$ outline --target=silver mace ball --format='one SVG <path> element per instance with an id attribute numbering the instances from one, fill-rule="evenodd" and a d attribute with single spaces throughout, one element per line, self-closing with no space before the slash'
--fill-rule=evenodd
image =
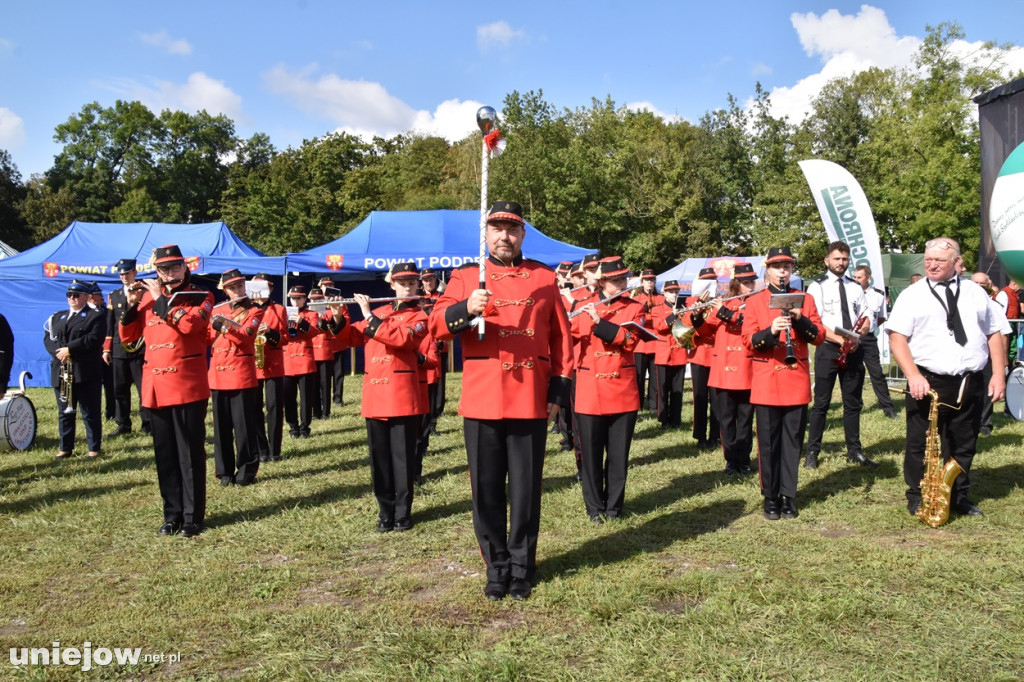
<path id="1" fill-rule="evenodd" d="M 494 108 L 489 106 L 483 106 L 478 109 L 476 115 L 477 124 L 482 133 L 485 135 L 489 134 L 497 125 L 497 114 Z"/>

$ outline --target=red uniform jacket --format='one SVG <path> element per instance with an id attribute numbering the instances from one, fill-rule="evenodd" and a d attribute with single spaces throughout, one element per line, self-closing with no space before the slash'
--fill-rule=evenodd
<path id="1" fill-rule="evenodd" d="M 335 350 L 335 340 L 338 336 L 330 330 L 333 329 L 333 312 L 329 310 L 318 315 L 318 327 L 324 332 L 312 338 L 312 345 L 315 362 L 322 362 L 333 361 Z M 347 323 L 348 315 L 347 310 L 343 310 L 343 317 L 345 317 Z"/>
<path id="2" fill-rule="evenodd" d="M 429 293 L 424 293 L 421 302 L 421 310 L 429 317 L 436 303 L 440 299 L 441 291 L 436 291 Z M 428 383 L 439 383 L 441 375 L 441 367 L 439 362 L 438 367 L 428 371 Z M 432 341 L 435 347 L 435 352 L 439 354 L 444 353 L 448 351 L 448 345 L 446 341 L 435 339 L 431 336 Z"/>
<path id="3" fill-rule="evenodd" d="M 144 292 L 137 308 L 128 308 L 122 317 L 120 332 L 122 342 L 131 343 L 145 336 L 146 354 L 143 370 L 141 403 L 146 408 L 157 409 L 209 399 L 210 391 L 207 375 L 207 331 L 213 305 L 213 295 L 207 292 L 205 301 L 200 306 L 177 306 L 169 309 L 169 298 L 162 296 L 155 302 L 148 292 Z M 188 284 L 182 291 L 204 291 Z"/>
<path id="4" fill-rule="evenodd" d="M 579 363 L 576 368 L 575 412 L 592 415 L 608 415 L 636 411 L 640 406 L 633 353 L 640 338 L 620 325 L 631 321 L 642 325 L 644 314 L 644 305 L 623 296 L 610 303 L 595 307 L 602 321 L 595 324 L 588 313 L 583 313 L 571 319 L 571 329 L 574 341 L 578 340 L 581 350 Z"/>
<path id="5" fill-rule="evenodd" d="M 588 289 L 583 289 L 575 293 L 576 298 L 575 302 L 568 308 L 568 313 L 571 314 L 577 311 L 584 306 L 592 302 L 597 303 L 600 299 L 599 295 L 595 292 Z M 572 336 L 573 364 L 574 368 L 580 365 L 582 357 L 582 339 L 576 336 Z M 576 317 L 581 317 L 586 314 L 581 314 Z"/>
<path id="6" fill-rule="evenodd" d="M 211 347 L 211 357 L 208 372 L 209 387 L 213 390 L 232 390 L 254 388 L 257 384 L 254 354 L 254 339 L 263 316 L 263 310 L 254 305 L 247 309 L 239 308 L 232 308 L 230 301 L 224 301 L 213 308 L 210 326 L 207 331 L 207 340 Z M 238 330 L 223 325 L 219 331 L 214 329 L 213 316 L 220 315 L 238 322 L 242 326 Z"/>
<path id="7" fill-rule="evenodd" d="M 288 338 L 284 350 L 285 376 L 299 376 L 315 372 L 316 368 L 313 347 L 313 338 L 322 334 L 319 324 L 320 319 L 317 313 L 304 307 L 299 313 L 299 319 L 293 323 L 289 321 L 287 330 Z"/>
<path id="8" fill-rule="evenodd" d="M 361 415 L 366 418 L 379 419 L 426 414 L 430 410 L 425 377 L 421 377 L 420 366 L 429 363 L 437 364 L 437 356 L 428 340 L 427 318 L 415 300 L 382 306 L 372 311 L 371 318 L 354 323 L 341 332 L 351 346 L 365 345 L 364 355 L 365 373 L 363 378 Z"/>
<path id="9" fill-rule="evenodd" d="M 263 307 L 263 316 L 262 321 L 267 327 L 265 334 L 266 342 L 264 349 L 264 369 L 256 369 L 256 375 L 259 380 L 270 378 L 282 377 L 285 375 L 284 348 L 288 339 L 287 328 L 287 312 L 285 306 L 269 301 Z"/>
<path id="10" fill-rule="evenodd" d="M 792 332 L 793 348 L 798 362 L 793 365 L 785 365 L 786 348 L 785 335 L 774 336 L 770 328 L 773 320 L 782 314 L 781 310 L 768 308 L 771 293 L 802 293 L 794 289 L 780 290 L 769 287 L 747 298 L 742 333 L 744 345 L 752 351 L 752 369 L 751 404 L 789 406 L 808 404 L 811 399 L 809 356 L 808 344 L 820 345 L 825 337 L 825 330 L 822 324 L 813 299 L 809 294 L 804 296 L 801 320 L 794 320 Z"/>
<path id="11" fill-rule="evenodd" d="M 430 331 L 435 338 L 449 340 L 462 331 L 463 375 L 460 415 L 476 419 L 539 419 L 547 417 L 547 402 L 567 405 L 573 364 L 569 326 L 565 309 L 560 300 L 554 271 L 542 264 L 518 256 L 508 266 L 492 256 L 486 265 L 487 287 L 493 294 L 485 314 L 485 338 L 481 341 L 467 311 L 467 298 L 479 285 L 478 265 L 474 263 L 456 269 L 429 319 Z"/>
<path id="12" fill-rule="evenodd" d="M 664 341 L 655 343 L 655 365 L 678 366 L 687 364 L 688 360 L 687 350 L 679 345 L 671 333 L 671 328 L 676 319 L 672 306 L 664 298 L 652 311 L 654 330 Z"/>
<path id="13" fill-rule="evenodd" d="M 742 325 L 746 307 L 744 301 L 736 299 L 724 303 L 718 313 L 710 317 L 696 328 L 695 335 L 703 340 L 712 340 L 714 344 L 711 368 L 708 385 L 715 388 L 734 390 L 747 390 L 751 388 L 752 365 L 749 351 L 742 341 Z"/>
<path id="14" fill-rule="evenodd" d="M 654 330 L 653 318 L 652 313 L 655 308 L 664 301 L 664 296 L 659 293 L 648 294 L 641 290 L 632 298 L 644 307 L 643 326 L 650 330 Z M 641 340 L 634 351 L 635 353 L 654 354 L 660 344 L 658 341 L 652 341 Z"/>
<path id="15" fill-rule="evenodd" d="M 694 348 L 687 350 L 689 362 L 707 367 L 711 367 L 714 344 L 714 338 L 703 338 L 695 334 L 693 338 L 694 344 Z M 686 299 L 683 307 L 690 307 L 699 303 L 698 297 L 691 296 Z M 694 326 L 692 318 L 692 313 L 686 313 L 683 317 L 683 323 L 688 326 Z M 707 308 L 700 312 L 707 313 Z"/>

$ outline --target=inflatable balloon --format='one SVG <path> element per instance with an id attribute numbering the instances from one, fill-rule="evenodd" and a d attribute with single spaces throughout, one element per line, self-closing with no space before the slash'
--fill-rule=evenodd
<path id="1" fill-rule="evenodd" d="M 997 255 L 1004 269 L 1019 284 L 1024 285 L 1024 143 L 1017 146 L 1004 162 L 993 187 L 989 208 L 989 219 L 991 235 Z"/>

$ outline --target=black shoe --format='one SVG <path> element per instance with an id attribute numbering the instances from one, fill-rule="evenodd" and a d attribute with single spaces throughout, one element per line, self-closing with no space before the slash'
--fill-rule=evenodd
<path id="1" fill-rule="evenodd" d="M 304 430 L 299 432 L 299 438 L 306 439 L 310 437 L 311 433 L 309 430 Z"/>
<path id="2" fill-rule="evenodd" d="M 574 481 L 579 482 L 581 482 L 581 474 L 578 470 L 574 475 L 573 477 Z"/>
<path id="3" fill-rule="evenodd" d="M 571 443 L 564 443 L 560 445 L 562 451 L 570 452 L 573 451 L 574 447 Z"/>
<path id="4" fill-rule="evenodd" d="M 589 517 L 592 524 L 600 525 L 604 523 L 604 518 L 599 514 L 594 514 Z"/>
<path id="5" fill-rule="evenodd" d="M 398 520 L 394 525 L 394 530 L 400 532 L 409 531 L 413 526 L 412 520 L 407 518 Z"/>
<path id="6" fill-rule="evenodd" d="M 895 419 L 899 416 L 897 412 L 894 410 L 884 410 L 883 413 L 885 417 L 891 419 Z"/>
<path id="7" fill-rule="evenodd" d="M 376 528 L 376 532 L 381 533 L 385 533 L 394 530 L 395 524 L 393 520 L 385 519 L 379 521 Z"/>
<path id="8" fill-rule="evenodd" d="M 416 486 L 420 486 L 423 484 L 424 480 L 422 476 L 415 476 L 413 479 L 413 484 Z"/>
<path id="9" fill-rule="evenodd" d="M 512 598 L 519 601 L 527 599 L 530 595 L 532 591 L 532 587 L 529 581 L 523 578 L 513 578 L 510 585 L 509 594 Z"/>
<path id="10" fill-rule="evenodd" d="M 269 461 L 274 462 L 279 461 L 283 458 L 279 455 L 271 455 L 269 459 Z"/>
<path id="11" fill-rule="evenodd" d="M 226 476 L 221 476 L 219 480 L 222 487 L 227 487 L 231 485 L 233 481 L 233 477 L 224 475 Z"/>
<path id="12" fill-rule="evenodd" d="M 980 517 L 984 515 L 981 509 L 969 501 L 963 500 L 955 505 L 954 509 L 959 514 L 965 516 Z"/>
<path id="13" fill-rule="evenodd" d="M 261 454 L 259 457 L 259 462 L 264 463 L 272 461 L 270 456 L 269 455 Z"/>
<path id="14" fill-rule="evenodd" d="M 170 536 L 176 534 L 180 530 L 181 524 L 177 522 L 167 522 L 161 526 L 159 530 L 159 534 L 163 536 Z"/>
<path id="15" fill-rule="evenodd" d="M 880 464 L 865 457 L 862 452 L 858 451 L 853 453 L 849 453 L 847 456 L 847 462 L 854 463 L 873 468 L 877 468 Z"/>
<path id="16" fill-rule="evenodd" d="M 296 439 L 300 438 L 300 435 L 298 431 L 290 431 L 288 436 L 292 439 Z"/>
<path id="17" fill-rule="evenodd" d="M 344 403 L 342 399 L 334 399 L 333 402 L 333 404 L 338 405 L 343 405 Z"/>
<path id="18" fill-rule="evenodd" d="M 181 528 L 181 535 L 184 537 L 193 537 L 199 535 L 203 527 L 199 524 L 188 522 L 190 523 L 184 523 Z"/>
<path id="19" fill-rule="evenodd" d="M 769 520 L 780 520 L 780 507 L 778 499 L 768 498 L 764 498 L 764 517 Z"/>
<path id="20" fill-rule="evenodd" d="M 110 435 L 111 438 L 131 434 L 132 431 L 131 428 L 119 427 Z"/>
<path id="21" fill-rule="evenodd" d="M 430 434 L 433 436 L 441 436 L 441 432 L 435 427 L 430 428 Z"/>
<path id="22" fill-rule="evenodd" d="M 148 436 L 152 436 L 152 431 L 151 427 L 147 425 L 143 425 L 141 428 L 142 433 L 143 433 Z"/>
<path id="23" fill-rule="evenodd" d="M 814 452 L 808 452 L 806 456 L 803 464 L 803 468 L 808 469 L 818 469 L 818 453 Z"/>
<path id="24" fill-rule="evenodd" d="M 739 470 L 741 474 L 745 475 L 749 475 L 753 473 L 753 470 L 750 465 L 742 465 Z"/>
<path id="25" fill-rule="evenodd" d="M 508 585 L 506 582 L 494 581 L 489 581 L 484 588 L 484 593 L 487 599 L 493 601 L 498 601 L 504 598 L 508 592 Z"/>
<path id="26" fill-rule="evenodd" d="M 710 448 L 710 442 L 706 440 L 699 440 L 695 443 L 698 450 L 706 450 Z"/>
<path id="27" fill-rule="evenodd" d="M 912 500 L 907 502 L 907 509 L 911 516 L 916 516 L 921 507 L 921 500 Z"/>
<path id="28" fill-rule="evenodd" d="M 797 509 L 793 499 L 782 495 L 780 509 L 782 518 L 791 519 L 796 518 L 798 515 Z"/>
<path id="29" fill-rule="evenodd" d="M 983 426 L 980 430 L 980 435 L 985 436 L 990 436 L 993 432 L 993 428 L 990 426 Z"/>
<path id="30" fill-rule="evenodd" d="M 728 466 L 724 469 L 724 473 L 728 476 L 740 476 L 742 471 L 738 468 L 732 466 Z"/>
<path id="31" fill-rule="evenodd" d="M 236 486 L 242 487 L 251 485 L 257 483 L 257 477 L 253 476 L 255 477 L 249 478 L 236 479 L 234 482 Z"/>

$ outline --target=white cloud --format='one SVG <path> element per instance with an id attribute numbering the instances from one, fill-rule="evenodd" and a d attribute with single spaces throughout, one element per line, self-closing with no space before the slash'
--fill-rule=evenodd
<path id="1" fill-rule="evenodd" d="M 526 40 L 526 33 L 521 29 L 513 29 L 505 20 L 489 24 L 477 26 L 477 46 L 482 51 L 508 48 L 514 40 Z"/>
<path id="2" fill-rule="evenodd" d="M 442 136 L 451 141 L 458 141 L 476 129 L 475 114 L 481 103 L 453 99 L 442 102 L 432 111 L 415 109 L 390 93 L 380 83 L 344 79 L 334 74 L 315 75 L 317 68 L 315 64 L 293 73 L 281 66 L 276 67 L 264 75 L 264 81 L 273 93 L 284 96 L 301 110 L 312 116 L 330 121 L 342 131 L 368 139 L 376 135 L 387 138 L 408 130 Z"/>
<path id="3" fill-rule="evenodd" d="M 772 67 L 768 65 L 761 62 L 756 62 L 751 68 L 751 75 L 755 77 L 765 75 L 771 75 L 773 71 Z"/>
<path id="4" fill-rule="evenodd" d="M 0 107 L 0 148 L 11 149 L 19 146 L 24 142 L 26 138 L 24 122 L 19 116 L 9 109 L 4 107 Z"/>
<path id="5" fill-rule="evenodd" d="M 151 86 L 129 80 L 118 83 L 111 87 L 128 99 L 140 101 L 152 111 L 159 112 L 165 109 L 179 110 L 191 113 L 204 110 L 213 115 L 222 114 L 237 121 L 242 118 L 241 97 L 235 93 L 222 81 L 214 79 L 202 72 L 195 72 L 190 75 L 185 83 L 178 84 L 167 81 L 157 81 Z"/>
<path id="6" fill-rule="evenodd" d="M 7 38 L 0 37 L 0 53 L 13 53 L 15 49 L 15 43 Z"/>
<path id="7" fill-rule="evenodd" d="M 628 110 L 636 112 L 647 111 L 662 119 L 667 123 L 677 123 L 683 120 L 681 116 L 667 114 L 659 109 L 649 101 L 640 101 L 638 102 L 627 103 L 623 106 Z"/>
<path id="8" fill-rule="evenodd" d="M 189 55 L 192 51 L 192 46 L 187 40 L 181 39 L 172 39 L 165 29 L 152 33 L 138 33 L 139 39 L 145 44 L 162 49 L 170 54 Z"/>

